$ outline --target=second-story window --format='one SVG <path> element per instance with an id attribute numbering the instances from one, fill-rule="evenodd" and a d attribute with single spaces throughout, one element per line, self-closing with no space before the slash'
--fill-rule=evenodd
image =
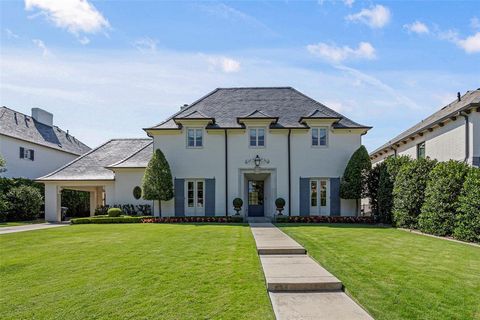
<path id="1" fill-rule="evenodd" d="M 424 142 L 417 144 L 417 159 L 421 159 L 425 158 L 425 142 Z"/>
<path id="2" fill-rule="evenodd" d="M 249 131 L 249 143 L 250 147 L 264 147 L 265 145 L 265 129 L 263 128 L 250 128 Z"/>
<path id="3" fill-rule="evenodd" d="M 203 146 L 203 129 L 199 128 L 188 128 L 187 131 L 187 147 L 190 148 L 199 148 Z"/>
<path id="4" fill-rule="evenodd" d="M 23 159 L 34 161 L 34 151 L 33 149 L 29 149 L 22 147 L 20 147 L 20 158 Z"/>
<path id="5" fill-rule="evenodd" d="M 327 139 L 328 141 L 327 132 L 327 128 L 312 128 L 311 131 L 312 136 L 311 137 L 312 146 L 316 147 L 321 146 L 327 146 Z"/>

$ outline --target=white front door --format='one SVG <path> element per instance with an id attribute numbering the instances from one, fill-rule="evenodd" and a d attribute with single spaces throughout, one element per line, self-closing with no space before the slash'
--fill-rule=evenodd
<path id="1" fill-rule="evenodd" d="M 330 205 L 329 194 L 329 180 L 325 179 L 318 179 L 310 179 L 310 215 L 330 215 L 330 211 L 329 209 Z"/>
<path id="2" fill-rule="evenodd" d="M 189 179 L 184 183 L 186 183 L 185 187 L 186 193 L 185 202 L 186 200 L 185 207 L 185 216 L 204 216 L 205 212 L 204 211 L 204 205 L 205 201 L 204 196 L 205 195 L 204 190 L 205 187 L 204 180 L 194 179 Z"/>

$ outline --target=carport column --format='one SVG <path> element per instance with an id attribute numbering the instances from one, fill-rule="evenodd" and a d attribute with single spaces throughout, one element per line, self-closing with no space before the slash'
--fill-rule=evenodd
<path id="1" fill-rule="evenodd" d="M 97 207 L 97 189 L 94 190 L 96 191 L 91 191 L 89 192 L 90 196 L 90 216 L 94 216 L 95 215 L 95 211 Z"/>
<path id="2" fill-rule="evenodd" d="M 45 220 L 51 222 L 61 222 L 61 187 L 54 184 L 50 184 L 46 183 L 45 186 Z"/>

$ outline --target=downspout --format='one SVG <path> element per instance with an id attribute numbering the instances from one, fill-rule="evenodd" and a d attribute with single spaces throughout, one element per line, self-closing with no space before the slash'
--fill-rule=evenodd
<path id="1" fill-rule="evenodd" d="M 225 138 L 225 216 L 228 216 L 228 138 L 227 129 L 224 130 Z"/>
<path id="2" fill-rule="evenodd" d="M 469 157 L 469 117 L 467 113 L 463 111 L 459 113 L 461 114 L 460 115 L 464 117 L 465 121 L 465 157 L 464 162 L 467 163 L 468 163 Z"/>
<path id="3" fill-rule="evenodd" d="M 291 147 L 290 149 L 291 143 L 291 129 L 289 129 L 288 136 L 288 195 L 289 199 L 288 200 L 288 215 L 291 216 Z"/>

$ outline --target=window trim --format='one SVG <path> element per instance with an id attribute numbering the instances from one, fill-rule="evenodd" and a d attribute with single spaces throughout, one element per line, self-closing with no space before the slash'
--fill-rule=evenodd
<path id="1" fill-rule="evenodd" d="M 248 127 L 247 141 L 249 148 L 258 149 L 266 148 L 266 136 L 267 131 L 265 127 L 259 126 L 255 126 L 251 127 Z M 263 146 L 259 146 L 258 143 L 258 138 L 259 136 L 257 131 L 261 129 L 262 129 L 264 133 L 263 136 Z M 255 141 L 256 145 L 251 145 L 251 137 L 250 132 L 251 130 L 255 130 Z"/>
<path id="2" fill-rule="evenodd" d="M 416 155 L 417 159 L 425 159 L 426 157 L 426 145 L 425 141 L 421 142 L 416 145 Z M 420 157 L 420 149 L 422 145 L 423 147 L 423 157 Z"/>
<path id="3" fill-rule="evenodd" d="M 186 148 L 191 149 L 200 149 L 204 147 L 204 132 L 203 128 L 197 127 L 187 127 L 185 132 L 186 132 L 185 136 L 186 142 Z M 189 143 L 189 131 L 192 130 L 193 130 L 194 134 L 194 146 L 190 146 Z M 197 134 L 196 136 L 197 131 L 200 131 L 201 133 L 201 138 L 202 144 L 201 146 L 197 146 Z"/>
<path id="4" fill-rule="evenodd" d="M 320 126 L 316 127 L 311 127 L 310 134 L 310 144 L 312 148 L 328 148 L 329 142 L 329 132 L 328 127 L 323 126 Z M 320 130 L 323 129 L 324 129 L 326 134 L 325 137 L 325 144 L 323 145 L 320 144 Z M 313 133 L 315 129 L 318 133 L 318 145 L 314 145 L 313 142 Z"/>

